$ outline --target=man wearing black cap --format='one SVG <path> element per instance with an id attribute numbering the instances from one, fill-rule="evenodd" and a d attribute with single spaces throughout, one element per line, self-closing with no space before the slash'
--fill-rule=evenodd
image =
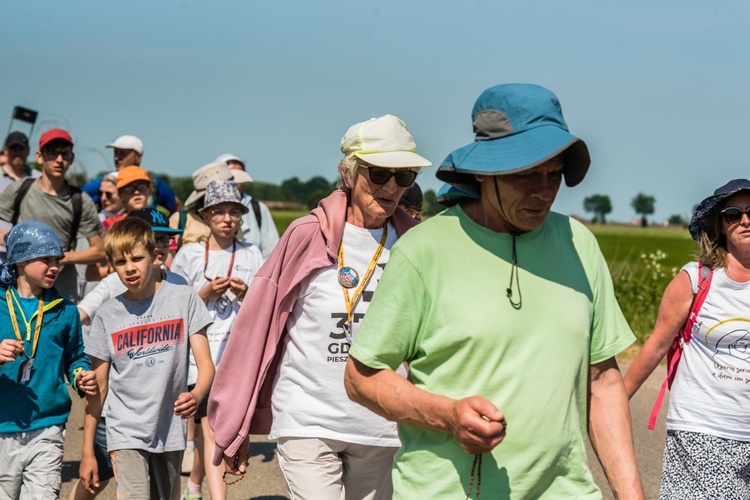
<path id="1" fill-rule="evenodd" d="M 449 154 L 438 170 L 437 177 L 471 194 L 457 198 L 457 204 L 406 234 L 396 245 L 349 354 L 345 382 L 349 396 L 375 412 L 398 422 L 401 445 L 393 471 L 394 498 L 480 498 L 524 498 L 600 499 L 602 495 L 589 470 L 586 449 L 586 430 L 616 498 L 641 499 L 643 494 L 633 448 L 628 401 L 614 356 L 636 340 L 617 305 L 609 271 L 594 236 L 579 222 L 550 210 L 563 180 L 570 187 L 582 182 L 591 161 L 585 143 L 568 132 L 556 95 L 540 86 L 515 84 L 491 87 L 479 97 L 472 112 L 476 141 Z M 410 367 L 407 380 L 394 371 L 405 362 Z"/>
<path id="2" fill-rule="evenodd" d="M 7 162 L 2 168 L 2 176 L 0 176 L 0 192 L 4 191 L 10 184 L 16 180 L 28 177 L 38 178 L 42 173 L 29 167 L 27 163 L 27 159 L 30 152 L 28 139 L 25 134 L 16 131 L 10 133 L 5 140 L 3 148 L 3 153 L 7 158 Z"/>

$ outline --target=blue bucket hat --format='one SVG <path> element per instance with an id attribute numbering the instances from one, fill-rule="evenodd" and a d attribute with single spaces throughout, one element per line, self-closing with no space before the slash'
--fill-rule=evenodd
<path id="1" fill-rule="evenodd" d="M 47 225 L 41 222 L 33 220 L 28 220 L 14 226 L 5 237 L 5 243 L 7 254 L 6 260 L 0 267 L 0 284 L 6 287 L 14 284 L 16 280 L 15 264 L 43 257 L 64 257 L 64 252 L 61 240 L 55 231 Z"/>
<path id="2" fill-rule="evenodd" d="M 479 194 L 470 186 L 453 185 L 445 183 L 441 186 L 436 195 L 436 201 L 442 205 L 450 207 L 459 203 L 464 200 L 479 199 Z"/>
<path id="3" fill-rule="evenodd" d="M 750 191 L 750 180 L 744 179 L 734 179 L 715 190 L 713 195 L 706 198 L 697 206 L 688 227 L 692 238 L 698 242 L 702 233 L 709 231 L 717 209 L 722 205 L 724 200 L 733 195 L 741 191 Z"/>
<path id="4" fill-rule="evenodd" d="M 440 180 L 452 184 L 477 185 L 474 175 L 494 175 L 511 174 L 532 168 L 564 152 L 565 156 L 564 177 L 567 186 L 575 186 L 583 180 L 590 165 L 590 158 L 586 144 L 568 132 L 559 101 L 554 93 L 538 85 L 526 84 L 505 84 L 492 87 L 484 91 L 477 100 L 472 111 L 472 118 L 475 142 L 451 152 L 440 166 L 436 175 Z"/>

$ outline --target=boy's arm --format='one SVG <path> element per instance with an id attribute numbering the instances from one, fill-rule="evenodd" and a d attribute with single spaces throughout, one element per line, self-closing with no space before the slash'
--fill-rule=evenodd
<path id="1" fill-rule="evenodd" d="M 82 486 L 92 494 L 96 493 L 94 489 L 99 486 L 98 467 L 94 453 L 94 443 L 96 431 L 101 414 L 102 408 L 108 392 L 108 379 L 110 367 L 110 363 L 92 356 L 91 360 L 98 387 L 98 393 L 87 395 L 84 419 L 82 454 L 79 472 Z"/>
<path id="2" fill-rule="evenodd" d="M 77 390 L 79 397 L 83 398 L 86 394 L 95 390 L 90 375 L 87 375 L 91 369 L 89 359 L 84 353 L 84 346 L 80 318 L 78 314 L 72 314 L 72 324 L 67 332 L 67 339 L 65 339 L 63 354 L 63 360 L 68 379 L 72 386 Z"/>
<path id="3" fill-rule="evenodd" d="M 65 252 L 65 257 L 60 262 L 61 265 L 66 264 L 96 264 L 103 260 L 106 256 L 104 250 L 102 237 L 99 234 L 88 238 L 89 248 L 78 251 L 71 251 Z"/>
<path id="4" fill-rule="evenodd" d="M 215 369 L 211 356 L 205 328 L 189 337 L 190 348 L 192 349 L 198 372 L 196 383 L 192 391 L 181 394 L 175 404 L 175 414 L 184 418 L 190 418 L 196 413 L 197 407 L 207 394 L 211 386 L 214 377 Z"/>

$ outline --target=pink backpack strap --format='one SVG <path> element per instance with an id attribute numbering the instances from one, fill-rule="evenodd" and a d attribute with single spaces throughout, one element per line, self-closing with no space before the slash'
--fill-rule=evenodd
<path id="1" fill-rule="evenodd" d="M 713 275 L 713 270 L 699 262 L 698 265 L 698 285 L 697 290 L 693 297 L 688 317 L 681 331 L 681 336 L 676 337 L 667 355 L 667 375 L 662 385 L 652 408 L 648 424 L 648 429 L 654 430 L 659 411 L 667 389 L 671 387 L 673 381 L 676 375 L 677 369 L 681 356 L 684 343 L 690 342 L 693 327 L 697 319 L 698 314 L 703 304 L 708 293 Z"/>

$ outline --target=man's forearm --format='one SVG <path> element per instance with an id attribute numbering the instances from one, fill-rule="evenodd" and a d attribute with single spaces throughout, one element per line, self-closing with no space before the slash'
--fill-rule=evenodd
<path id="1" fill-rule="evenodd" d="M 103 261 L 105 257 L 104 249 L 100 248 L 92 247 L 78 251 L 71 251 L 65 252 L 65 257 L 61 263 L 66 264 L 97 264 Z"/>
<path id="2" fill-rule="evenodd" d="M 592 445 L 603 468 L 615 498 L 640 499 L 644 498 L 639 473 L 635 459 L 628 401 L 621 375 L 615 361 L 611 359 L 592 367 L 589 400 L 589 433 Z"/>

